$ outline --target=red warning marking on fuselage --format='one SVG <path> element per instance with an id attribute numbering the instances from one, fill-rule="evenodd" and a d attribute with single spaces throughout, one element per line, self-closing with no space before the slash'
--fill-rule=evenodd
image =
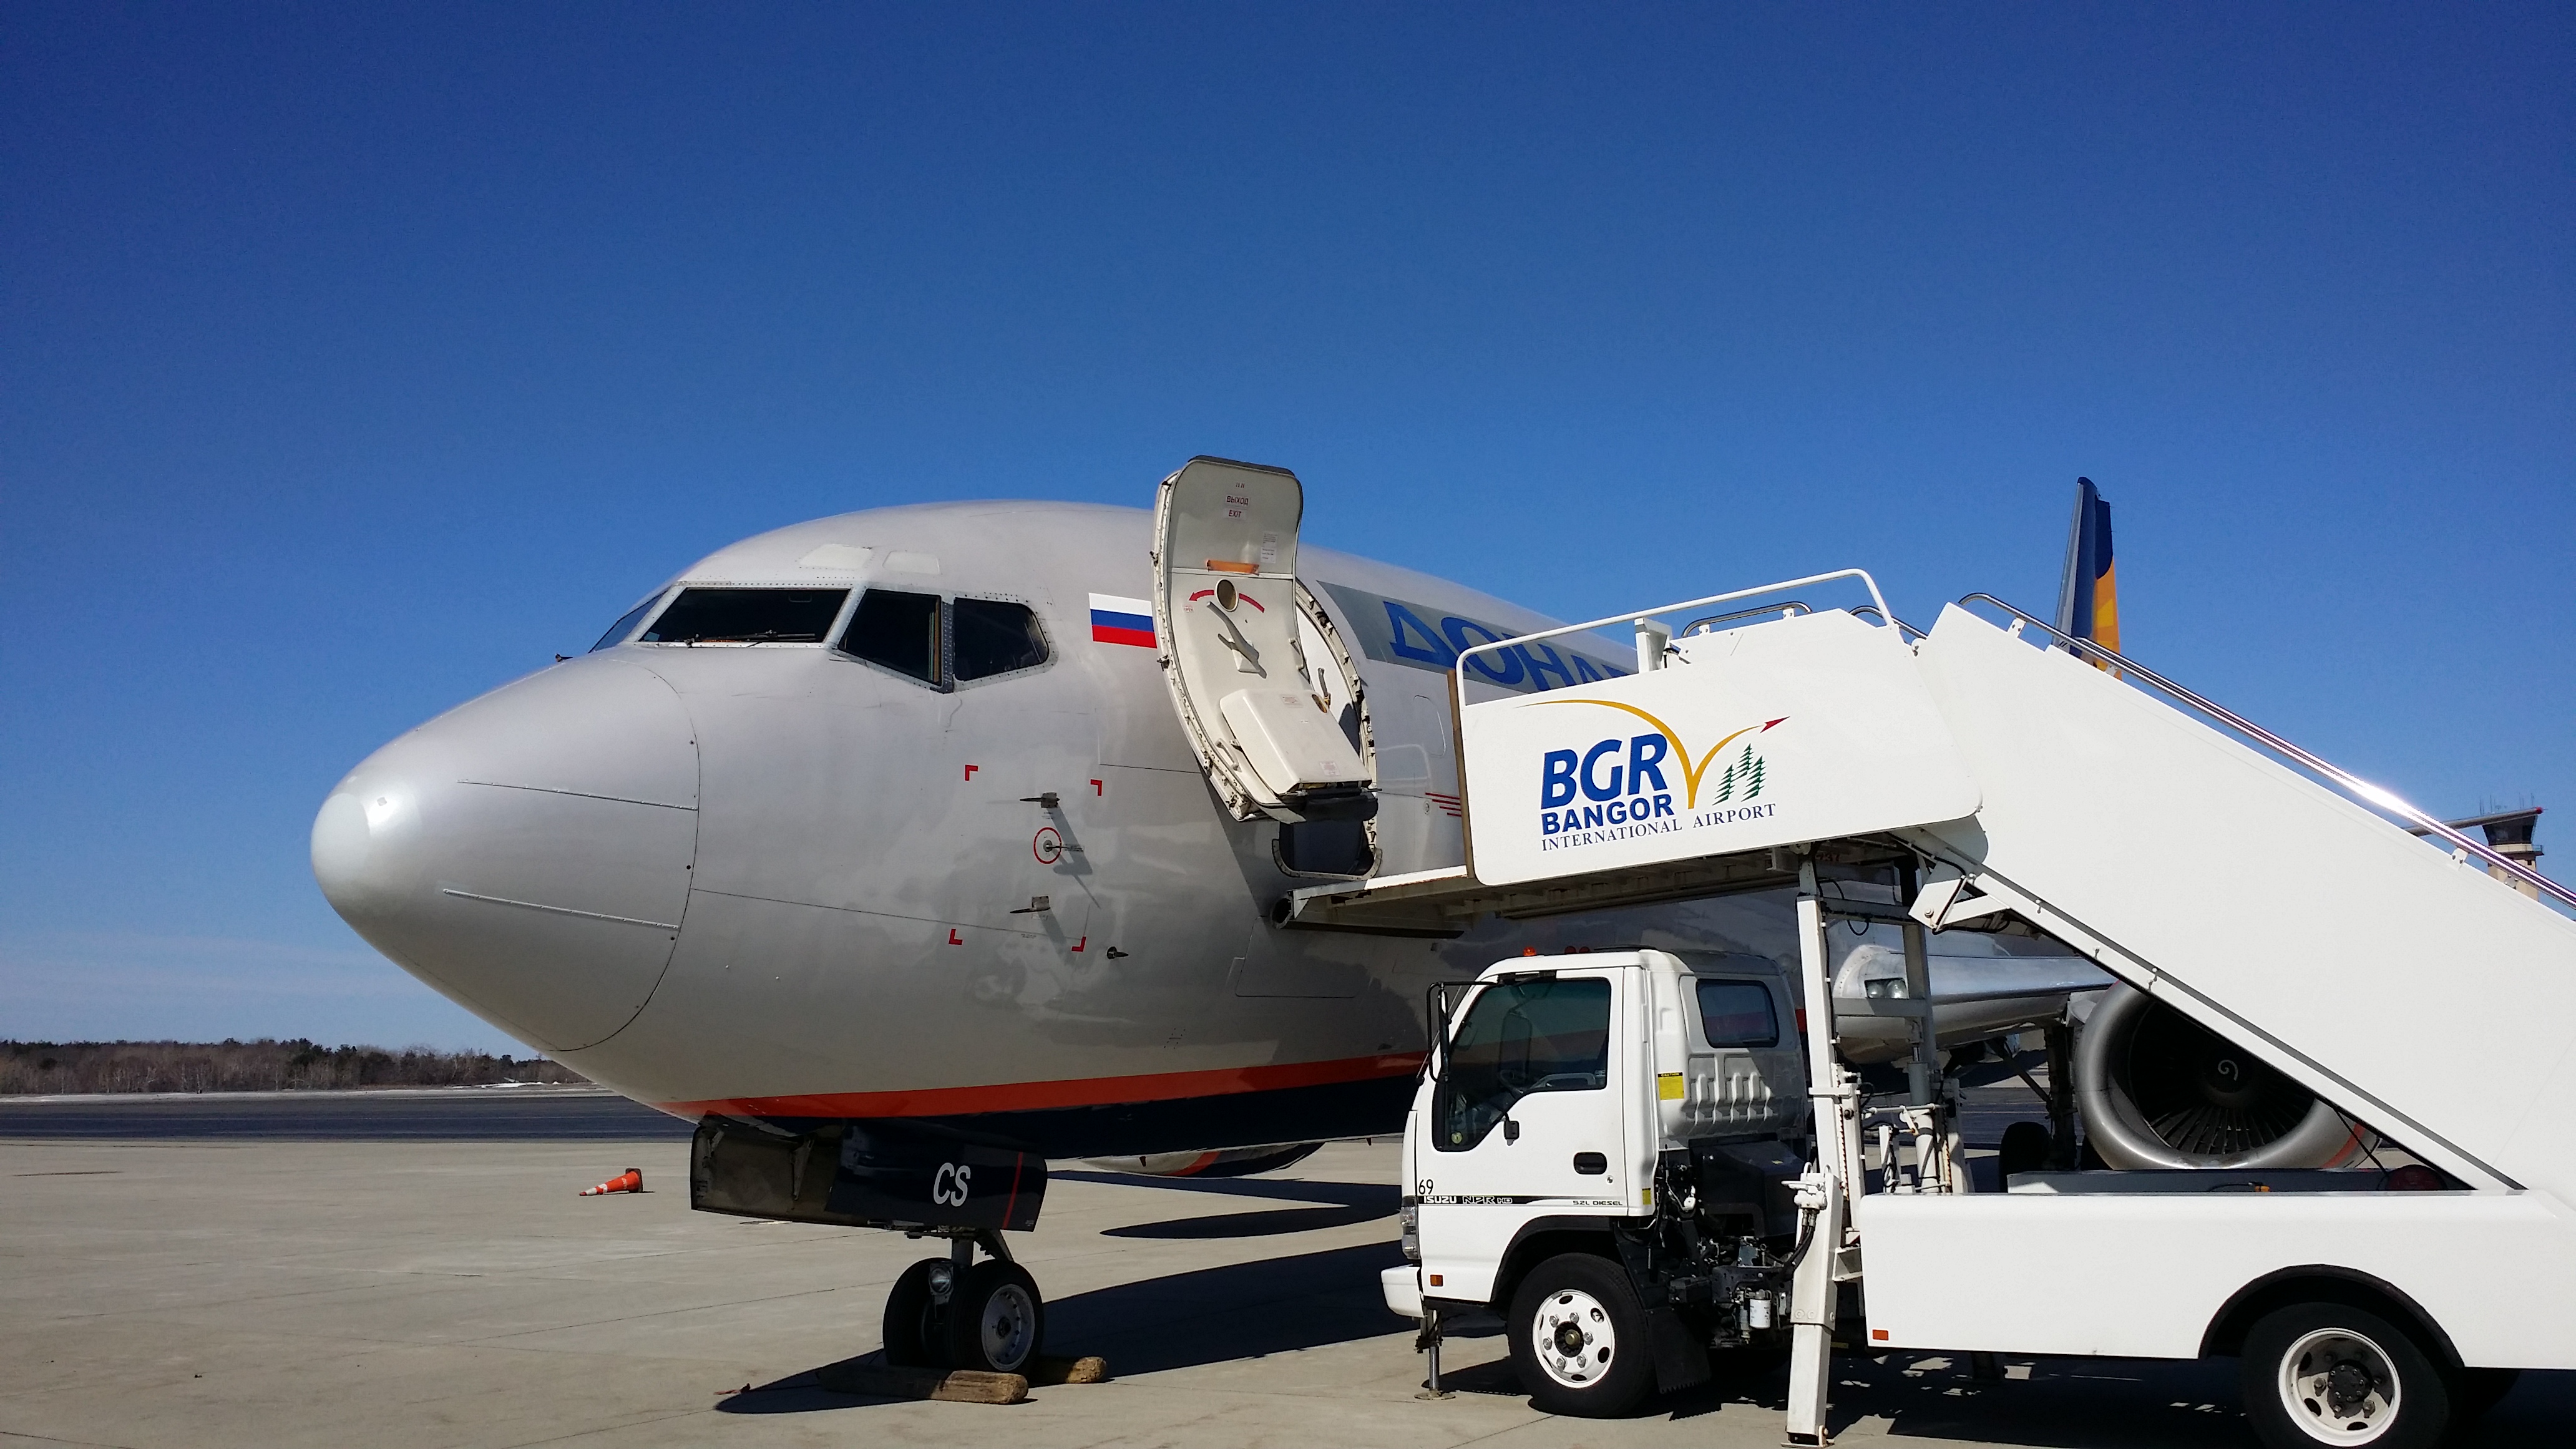
<path id="1" fill-rule="evenodd" d="M 659 1104 L 675 1115 L 693 1118 L 712 1113 L 758 1116 L 865 1117 L 953 1116 L 1079 1106 L 1122 1105 L 1410 1077 L 1420 1069 L 1419 1052 L 1320 1062 L 1231 1067 L 1129 1077 L 1021 1082 L 950 1088 L 902 1089 L 786 1097 L 718 1099 Z"/>
<path id="2" fill-rule="evenodd" d="M 1236 595 L 1240 600 L 1253 606 L 1257 611 L 1266 612 L 1266 607 L 1250 595 L 1239 590 Z M 1188 596 L 1191 602 L 1210 597 L 1214 594 L 1215 590 L 1202 590 Z"/>
<path id="3" fill-rule="evenodd" d="M 947 945 L 963 945 L 962 940 L 956 929 L 952 927 L 949 931 Z"/>
<path id="4" fill-rule="evenodd" d="M 964 768 L 963 780 L 971 782 L 972 777 L 980 766 L 973 764 L 966 764 Z"/>
<path id="5" fill-rule="evenodd" d="M 1087 934 L 1081 938 L 1070 948 L 1073 953 L 1081 953 L 1085 951 L 1087 944 Z"/>
<path id="6" fill-rule="evenodd" d="M 1041 828 L 1033 838 L 1032 847 L 1034 857 L 1041 863 L 1052 865 L 1060 859 L 1064 852 L 1060 835 L 1053 826 Z"/>
<path id="7" fill-rule="evenodd" d="M 1100 779 L 1093 779 L 1089 782 L 1095 787 L 1095 797 L 1101 797 L 1105 794 L 1104 787 L 1104 781 Z"/>

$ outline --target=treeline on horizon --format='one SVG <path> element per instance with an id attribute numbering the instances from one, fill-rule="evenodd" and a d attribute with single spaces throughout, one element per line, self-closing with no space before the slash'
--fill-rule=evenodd
<path id="1" fill-rule="evenodd" d="M 205 1043 L 116 1041 L 59 1043 L 0 1040 L 0 1096 L 103 1093 L 267 1091 L 584 1082 L 582 1075 L 544 1058 L 519 1059 L 476 1052 L 449 1052 L 423 1046 L 395 1050 L 359 1045 L 324 1046 L 299 1038 Z"/>

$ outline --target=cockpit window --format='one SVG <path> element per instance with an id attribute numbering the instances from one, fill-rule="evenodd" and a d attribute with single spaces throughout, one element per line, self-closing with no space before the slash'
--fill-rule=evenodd
<path id="1" fill-rule="evenodd" d="M 645 615 L 650 612 L 661 596 L 657 594 L 640 603 L 619 618 L 600 638 L 589 652 L 597 652 L 623 642 Z"/>
<path id="2" fill-rule="evenodd" d="M 848 594 L 848 590 L 695 587 L 684 590 L 641 635 L 638 641 L 667 644 L 760 643 L 821 643 Z"/>
<path id="3" fill-rule="evenodd" d="M 866 589 L 838 646 L 842 651 L 928 683 L 939 683 L 941 602 L 937 595 L 878 589 Z"/>
<path id="4" fill-rule="evenodd" d="M 1047 660 L 1047 646 L 1034 612 L 1025 604 L 959 597 L 953 604 L 955 623 L 955 675 L 961 682 L 1037 666 Z"/>

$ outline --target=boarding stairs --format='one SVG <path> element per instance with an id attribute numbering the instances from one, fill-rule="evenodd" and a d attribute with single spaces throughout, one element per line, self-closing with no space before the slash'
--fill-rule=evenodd
<path id="1" fill-rule="evenodd" d="M 1437 933 L 1491 911 L 1520 917 L 1791 884 L 1816 862 L 1906 859 L 1921 886 L 1909 910 L 1928 929 L 1990 927 L 2013 915 L 2063 941 L 2474 1188 L 2535 1190 L 2576 1206 L 2576 1137 L 2554 1105 L 2576 1097 L 2576 894 L 2138 665 L 1982 594 L 1947 607 L 1927 634 L 1897 622 L 1867 575 L 1853 570 L 1582 624 L 1468 651 L 1454 675 L 1469 856 L 1464 868 L 1316 887 L 1284 903 L 1282 925 Z M 1477 654 L 1611 626 L 1637 630 L 1639 674 L 1536 694 L 1482 693 L 1469 671 Z M 1865 586 L 1872 602 L 1855 610 L 1783 611 L 1760 622 L 1671 636 L 1659 616 L 1840 581 Z"/>

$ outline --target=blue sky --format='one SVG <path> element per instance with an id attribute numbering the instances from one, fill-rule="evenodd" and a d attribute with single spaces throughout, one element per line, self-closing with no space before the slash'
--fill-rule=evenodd
<path id="1" fill-rule="evenodd" d="M 409 724 L 587 643 L 642 590 L 740 535 L 818 515 L 922 499 L 1023 496 L 1147 503 L 1156 478 L 1202 451 L 1294 466 L 1309 486 L 1308 534 L 1578 617 L 1846 564 L 1870 567 L 1911 617 L 1975 588 L 2046 606 L 2079 472 L 2114 503 L 2126 643 L 2141 659 L 2444 814 L 2536 800 L 2559 875 L 2576 854 L 2576 528 L 2576 11 L 2542 7 L 617 6 L 24 5 L 0 13 L 0 862 L 0 1036 L 284 1035 L 498 1047 L 504 1039 L 371 954 L 319 898 L 305 858 L 310 817 L 337 776 Z"/>

